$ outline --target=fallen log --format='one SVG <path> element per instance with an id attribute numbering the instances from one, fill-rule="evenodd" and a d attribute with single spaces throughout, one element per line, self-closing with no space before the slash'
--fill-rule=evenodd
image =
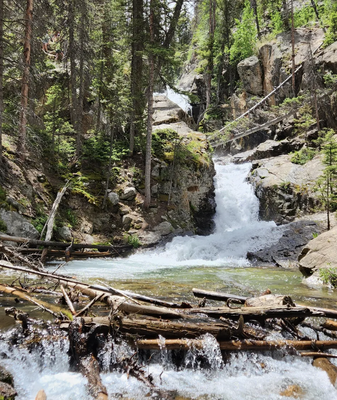
<path id="1" fill-rule="evenodd" d="M 337 331 L 337 323 L 336 321 L 326 320 L 324 324 L 323 325 L 322 324 L 323 328 L 330 330 Z"/>
<path id="2" fill-rule="evenodd" d="M 287 340 L 267 341 L 247 340 L 237 341 L 231 340 L 233 341 L 220 341 L 219 344 L 220 349 L 226 351 L 249 351 L 247 350 L 263 351 L 274 350 L 282 348 L 287 348 L 297 350 L 303 350 L 318 349 L 323 350 L 331 348 L 337 348 L 337 341 L 310 341 Z M 188 350 L 192 348 L 202 349 L 205 345 L 203 340 L 195 339 L 169 339 L 164 341 L 157 339 L 145 339 L 134 342 L 139 349 L 150 349 L 159 350 L 163 348 L 170 350 L 180 349 L 181 350 Z"/>
<path id="3" fill-rule="evenodd" d="M 61 314 L 71 320 L 72 318 L 71 314 L 66 310 L 62 309 L 62 308 L 52 304 L 47 303 L 41 300 L 34 299 L 22 290 L 8 286 L 9 285 L 0 284 L 0 292 L 3 292 L 22 299 L 27 301 L 37 306 L 44 311 L 48 312 L 56 318 L 59 318 Z"/>
<path id="4" fill-rule="evenodd" d="M 26 244 L 29 246 L 37 247 L 40 246 L 53 247 L 65 249 L 71 245 L 69 242 L 65 243 L 66 242 L 47 241 L 17 237 L 10 236 L 4 235 L 0 235 L 0 240 L 2 241 L 19 243 Z M 74 243 L 72 247 L 75 249 L 86 249 L 84 248 L 92 249 L 96 249 L 99 251 L 108 251 L 113 252 L 117 254 L 126 250 L 130 250 L 133 248 L 132 245 L 125 245 L 113 246 L 89 244 L 81 243 L 83 244 L 78 244 Z"/>
<path id="5" fill-rule="evenodd" d="M 332 354 L 328 353 L 316 352 L 301 352 L 300 355 L 301 357 L 305 357 L 322 358 L 337 358 L 337 355 Z"/>
<path id="6" fill-rule="evenodd" d="M 265 294 L 267 295 L 259 296 L 260 297 L 247 298 L 244 304 L 246 308 L 247 307 L 275 307 L 287 305 L 294 307 L 295 305 L 290 296 L 277 295 L 269 294 Z"/>
<path id="7" fill-rule="evenodd" d="M 107 317 L 82 317 L 86 325 L 99 325 L 105 327 L 107 331 L 112 327 L 113 329 L 123 333 L 142 336 L 149 338 L 155 338 L 160 335 L 166 338 L 195 338 L 207 333 L 211 334 L 220 340 L 229 339 L 235 330 L 230 327 L 228 323 L 211 321 L 205 322 L 172 321 L 168 320 L 162 320 L 146 318 L 142 318 L 122 317 L 118 316 L 118 318 L 111 320 Z"/>
<path id="8" fill-rule="evenodd" d="M 160 306 L 168 307 L 173 308 L 188 308 L 185 303 L 178 304 L 161 300 L 131 292 L 117 289 L 113 288 L 109 286 L 94 285 L 90 285 L 89 288 L 107 291 L 112 294 L 117 295 L 121 295 L 131 299 L 138 300 Z"/>
<path id="9" fill-rule="evenodd" d="M 212 308 L 210 307 L 186 309 L 184 312 L 189 315 L 202 313 L 214 318 L 224 318 L 239 319 L 241 315 L 243 316 L 245 321 L 252 320 L 262 321 L 268 318 L 285 318 L 300 317 L 302 318 L 310 316 L 325 316 L 323 312 L 313 310 L 308 307 L 298 307 L 280 306 L 275 308 L 259 307 L 250 307 L 234 308 L 234 309 L 227 307 Z"/>
<path id="10" fill-rule="evenodd" d="M 234 300 L 239 303 L 243 303 L 246 301 L 247 297 L 218 292 L 202 290 L 202 289 L 193 288 L 192 291 L 195 297 L 202 298 L 211 299 L 209 300 L 227 301 L 230 299 Z"/>
<path id="11" fill-rule="evenodd" d="M 326 372 L 332 385 L 335 385 L 337 378 L 337 367 L 330 362 L 327 358 L 317 358 L 313 360 L 312 365 Z"/>

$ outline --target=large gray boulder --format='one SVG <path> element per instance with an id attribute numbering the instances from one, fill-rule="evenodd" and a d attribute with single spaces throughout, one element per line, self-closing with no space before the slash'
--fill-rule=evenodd
<path id="1" fill-rule="evenodd" d="M 32 239 L 36 239 L 39 237 L 39 233 L 31 223 L 27 221 L 24 217 L 16 212 L 12 211 L 0 210 L 0 217 L 5 223 L 7 227 L 6 233 L 11 236 L 22 237 Z"/>
<path id="2" fill-rule="evenodd" d="M 260 201 L 260 218 L 264 220 L 273 220 L 280 224 L 291 222 L 296 218 L 308 213 L 312 213 L 319 204 L 318 196 L 314 189 L 318 179 L 322 174 L 324 168 L 319 155 L 314 158 L 303 165 L 295 164 L 291 162 L 291 155 L 282 155 L 280 156 L 266 159 L 253 162 L 253 170 L 250 177 L 250 180 Z"/>
<path id="3" fill-rule="evenodd" d="M 317 57 L 316 61 L 316 65 L 317 65 L 325 71 L 330 71 L 334 74 L 336 74 L 337 72 L 337 41 L 332 44 L 323 50 L 323 51 L 320 56 Z"/>
<path id="4" fill-rule="evenodd" d="M 295 221 L 284 226 L 277 228 L 282 230 L 282 236 L 276 244 L 248 254 L 248 258 L 254 263 L 259 264 L 276 265 L 283 268 L 297 268 L 297 259 L 303 248 L 312 239 L 314 234 L 318 234 L 322 232 L 322 226 L 314 221 L 310 220 L 302 220 L 300 221 Z"/>
<path id="5" fill-rule="evenodd" d="M 337 269 L 337 225 L 332 229 L 323 233 L 310 241 L 302 250 L 298 258 L 299 266 L 300 270 L 306 277 L 310 276 L 311 277 L 310 281 L 313 281 L 313 278 L 317 278 L 315 282 L 319 282 L 320 278 L 320 271 L 324 269 Z"/>
<path id="6" fill-rule="evenodd" d="M 255 55 L 245 59 L 240 62 L 237 67 L 238 73 L 243 84 L 244 89 L 249 93 L 259 96 L 263 95 L 263 88 L 262 84 L 263 82 L 262 75 L 262 71 L 259 59 Z"/>

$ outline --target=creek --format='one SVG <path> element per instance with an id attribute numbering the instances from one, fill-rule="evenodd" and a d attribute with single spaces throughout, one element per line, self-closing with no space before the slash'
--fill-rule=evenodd
<path id="1" fill-rule="evenodd" d="M 334 292 L 323 288 L 317 289 L 309 288 L 301 283 L 302 278 L 299 272 L 274 268 L 264 268 L 252 267 L 246 259 L 246 254 L 277 242 L 282 233 L 282 227 L 278 227 L 272 222 L 259 221 L 258 216 L 259 203 L 246 179 L 251 164 L 235 165 L 225 165 L 221 160 L 217 160 L 215 181 L 217 210 L 215 217 L 215 232 L 208 236 L 193 236 L 177 237 L 163 247 L 136 253 L 128 258 L 72 261 L 58 271 L 73 276 L 84 282 L 103 282 L 117 288 L 136 292 L 173 301 L 186 300 L 196 302 L 193 298 L 191 289 L 195 287 L 244 295 L 255 295 L 269 288 L 273 293 L 291 295 L 295 302 L 314 304 L 322 307 L 330 305 L 337 300 Z M 297 397 L 306 400 L 316 399 L 337 400 L 337 392 L 330 382 L 325 372 L 311 366 L 311 359 L 288 354 L 285 350 L 268 353 L 241 352 L 236 354 L 222 355 L 214 338 L 208 334 L 204 338 L 204 348 L 200 350 L 192 349 L 187 352 L 179 368 L 174 365 L 170 353 L 165 350 L 165 339 L 161 352 L 154 357 L 145 369 L 153 375 L 155 386 L 172 393 L 172 399 L 225 400 L 273 400 Z M 67 340 L 52 342 L 45 340 L 39 350 L 31 352 L 18 346 L 9 346 L 5 340 L 0 340 L 1 363 L 14 374 L 16 386 L 19 393 L 18 400 L 31 400 L 40 389 L 44 389 L 49 400 L 90 399 L 85 390 L 85 379 L 80 374 L 68 372 Z M 149 390 L 139 381 L 122 373 L 109 373 L 107 367 L 101 377 L 108 390 L 110 399 L 144 399 Z M 124 343 L 113 345 L 107 343 L 101 353 L 103 366 L 122 354 L 130 356 L 134 352 Z M 289 387 L 295 387 L 297 393 L 283 397 Z M 316 340 L 316 335 L 309 328 L 305 328 L 308 336 Z M 272 338 L 279 338 L 276 332 Z M 206 360 L 207 368 L 203 368 Z M 48 335 L 41 331 L 41 335 Z"/>

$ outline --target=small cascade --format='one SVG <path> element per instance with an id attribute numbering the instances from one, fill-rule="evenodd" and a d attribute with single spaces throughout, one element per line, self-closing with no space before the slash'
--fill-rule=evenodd
<path id="1" fill-rule="evenodd" d="M 72 262 L 67 268 L 67 273 L 78 274 L 82 277 L 95 277 L 99 275 L 102 278 L 114 279 L 121 275 L 119 267 L 123 266 L 124 276 L 133 276 L 159 270 L 163 268 L 171 268 L 193 266 L 245 267 L 250 265 L 247 259 L 247 252 L 255 251 L 276 243 L 282 235 L 282 230 L 273 222 L 258 221 L 259 204 L 252 187 L 247 180 L 247 176 L 251 168 L 251 164 L 224 164 L 218 159 L 215 163 L 216 174 L 215 179 L 215 200 L 217 204 L 215 218 L 215 232 L 208 236 L 182 236 L 176 237 L 164 247 L 137 253 L 128 258 L 112 259 L 101 261 L 98 266 L 97 261 L 89 260 Z"/>

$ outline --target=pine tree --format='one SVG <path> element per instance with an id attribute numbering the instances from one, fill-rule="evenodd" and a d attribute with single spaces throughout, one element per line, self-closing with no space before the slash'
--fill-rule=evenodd
<path id="1" fill-rule="evenodd" d="M 241 20 L 236 20 L 237 29 L 233 36 L 234 41 L 232 46 L 230 50 L 230 58 L 231 62 L 235 64 L 244 59 L 253 55 L 254 51 L 254 46 L 256 42 L 257 35 L 257 31 L 254 22 L 254 14 L 249 1 L 246 0 Z"/>
<path id="2" fill-rule="evenodd" d="M 321 132 L 323 135 L 318 141 L 321 147 L 323 155 L 323 164 L 326 165 L 322 175 L 319 179 L 317 183 L 317 188 L 320 194 L 321 201 L 325 207 L 326 212 L 327 216 L 327 229 L 330 230 L 330 215 L 331 211 L 335 211 L 337 207 L 337 138 L 335 133 L 333 129 L 329 129 Z"/>

